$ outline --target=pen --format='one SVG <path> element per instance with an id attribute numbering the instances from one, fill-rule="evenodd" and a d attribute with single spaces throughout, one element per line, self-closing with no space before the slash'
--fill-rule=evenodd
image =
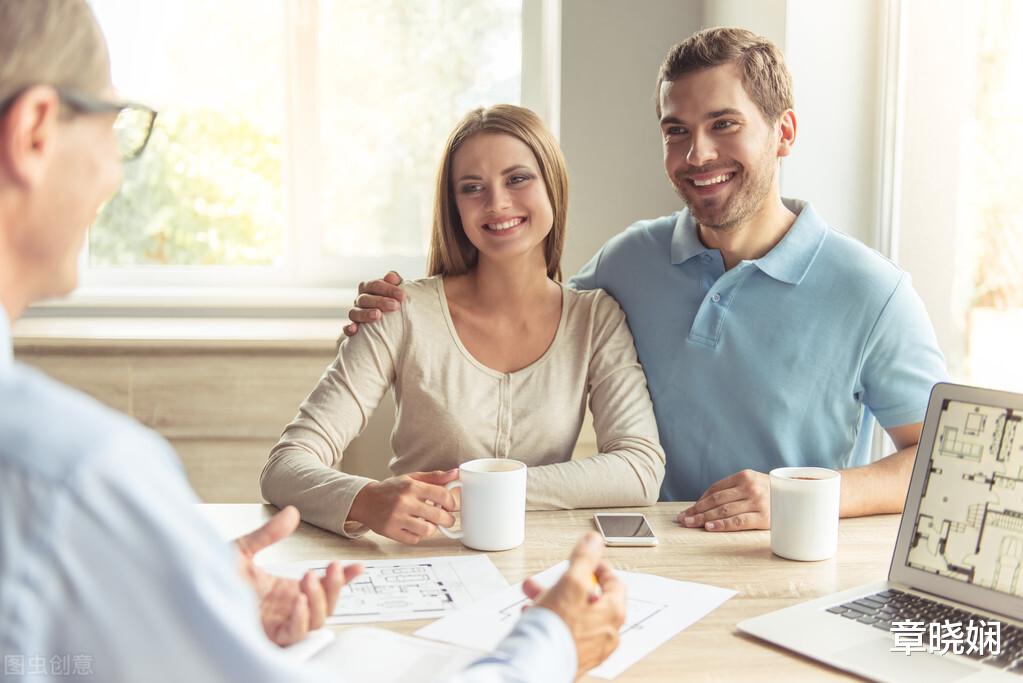
<path id="1" fill-rule="evenodd" d="M 598 579 L 596 574 L 591 574 L 591 588 L 589 597 L 589 601 L 594 602 L 602 596 L 602 590 Z"/>

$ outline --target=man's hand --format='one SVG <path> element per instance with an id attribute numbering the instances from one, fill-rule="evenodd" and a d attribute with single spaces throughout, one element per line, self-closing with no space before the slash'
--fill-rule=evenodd
<path id="1" fill-rule="evenodd" d="M 327 616 L 332 613 L 342 587 L 361 573 L 361 565 L 349 565 L 343 568 L 336 562 L 332 562 L 321 579 L 309 571 L 299 580 L 274 576 L 256 566 L 253 560 L 257 552 L 290 535 L 299 524 L 300 518 L 296 508 L 288 506 L 255 531 L 236 539 L 235 543 L 239 552 L 239 573 L 255 592 L 259 602 L 261 621 L 266 635 L 277 644 L 283 646 L 300 641 L 312 630 L 322 626 Z"/>
<path id="2" fill-rule="evenodd" d="M 694 505 L 679 513 L 676 520 L 684 526 L 693 528 L 702 527 L 708 531 L 731 531 L 770 528 L 770 475 L 747 469 L 718 481 L 708 488 Z"/>
<path id="3" fill-rule="evenodd" d="M 406 544 L 415 544 L 436 532 L 436 526 L 451 527 L 455 520 L 451 513 L 459 509 L 459 499 L 443 486 L 458 478 L 458 469 L 446 471 L 420 472 L 390 478 L 364 486 L 355 497 L 350 510 L 348 519 L 365 525 L 379 534 Z"/>
<path id="4" fill-rule="evenodd" d="M 597 533 L 589 532 L 578 543 L 572 551 L 569 568 L 556 584 L 545 592 L 531 578 L 523 583 L 523 592 L 538 605 L 556 613 L 568 626 L 575 642 L 578 660 L 577 675 L 581 675 L 604 661 L 618 646 L 620 629 L 624 623 L 626 615 L 626 587 L 618 580 L 609 564 L 601 559 L 603 544 Z M 594 585 L 595 578 L 599 588 Z"/>
<path id="5" fill-rule="evenodd" d="M 344 328 L 344 333 L 350 337 L 356 334 L 360 323 L 371 323 L 379 319 L 383 313 L 397 311 L 400 306 L 400 302 L 404 300 L 405 293 L 399 286 L 403 278 L 395 271 L 391 271 L 382 279 L 359 283 L 358 294 L 354 302 L 354 306 L 349 313 L 349 318 L 353 322 Z"/>

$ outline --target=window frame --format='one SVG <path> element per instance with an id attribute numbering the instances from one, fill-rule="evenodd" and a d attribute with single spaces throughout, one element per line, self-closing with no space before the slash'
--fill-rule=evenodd
<path id="1" fill-rule="evenodd" d="M 136 315 L 151 308 L 165 315 L 204 315 L 210 313 L 244 316 L 259 315 L 338 315 L 338 306 L 347 306 L 352 300 L 357 284 L 393 269 L 413 277 L 425 272 L 425 256 L 385 255 L 378 257 L 351 257 L 325 262 L 318 253 L 323 231 L 319 221 L 309 213 L 321 191 L 315 166 L 316 132 L 310 125 L 296 125 L 296 121 L 317 121 L 317 95 L 310 65 L 316 62 L 316 17 L 319 0 L 295 0 L 284 3 L 287 24 L 286 49 L 288 88 L 285 121 L 292 138 L 283 160 L 285 215 L 293 229 L 286 230 L 282 266 L 127 266 L 112 268 L 91 268 L 88 264 L 88 239 L 79 256 L 80 287 L 66 299 L 35 304 L 28 314 L 47 317 L 72 315 L 117 316 Z M 560 132 L 561 0 L 522 0 L 522 44 L 521 103 L 540 114 L 557 138 Z M 346 275 L 341 281 L 335 276 L 340 268 Z"/>

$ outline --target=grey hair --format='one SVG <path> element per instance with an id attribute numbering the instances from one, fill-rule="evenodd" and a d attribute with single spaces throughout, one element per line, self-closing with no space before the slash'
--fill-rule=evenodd
<path id="1" fill-rule="evenodd" d="M 105 41 L 94 15 L 86 0 L 0 0 L 0 103 L 4 103 L 27 87 L 40 84 L 76 90 L 97 96 L 110 85 L 109 57 Z"/>

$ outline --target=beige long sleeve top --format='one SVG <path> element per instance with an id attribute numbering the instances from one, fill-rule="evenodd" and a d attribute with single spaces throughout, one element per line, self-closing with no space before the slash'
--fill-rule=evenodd
<path id="1" fill-rule="evenodd" d="M 451 469 L 468 460 L 487 457 L 518 459 L 528 465 L 527 506 L 533 509 L 634 506 L 655 503 L 664 474 L 664 458 L 645 379 L 624 314 L 616 301 L 602 290 L 575 291 L 562 286 L 562 314 L 554 340 L 545 353 L 531 365 L 510 374 L 493 370 L 478 362 L 461 343 L 448 308 L 440 276 L 403 284 L 406 296 L 399 313 L 384 315 L 382 321 L 361 327 L 358 336 L 342 341 L 337 355 L 269 455 L 260 479 L 263 496 L 277 506 L 296 505 L 305 521 L 352 538 L 366 530 L 347 519 L 355 495 L 372 480 L 339 471 L 345 448 L 360 432 L 388 389 L 394 387 L 397 410 L 391 441 L 395 456 L 388 465 L 396 475 L 418 471 Z M 592 456 L 570 461 L 583 422 L 587 397 L 592 411 L 599 452 Z"/>

